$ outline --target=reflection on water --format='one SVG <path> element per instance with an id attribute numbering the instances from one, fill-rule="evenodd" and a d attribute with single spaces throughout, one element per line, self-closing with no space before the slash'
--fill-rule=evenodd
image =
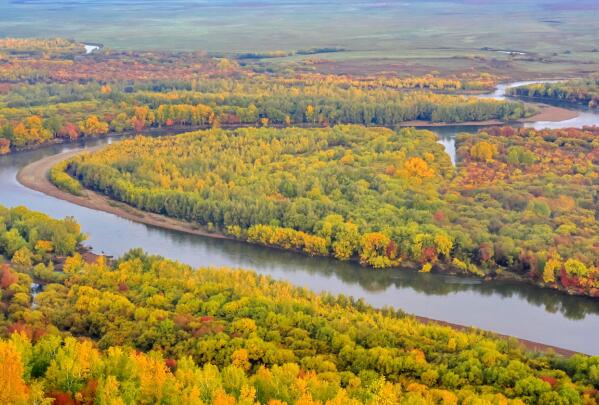
<path id="1" fill-rule="evenodd" d="M 360 298 L 377 307 L 392 306 L 417 315 L 480 328 L 593 354 L 599 354 L 596 336 L 599 329 L 599 302 L 581 297 L 569 297 L 557 292 L 522 284 L 502 282 L 483 282 L 477 279 L 418 273 L 413 271 L 397 269 L 381 271 L 363 268 L 355 263 L 341 262 L 327 258 L 312 258 L 288 252 L 250 245 L 236 241 L 212 239 L 139 224 L 115 216 L 71 204 L 22 187 L 14 178 L 19 168 L 40 158 L 77 147 L 76 145 L 50 147 L 0 158 L 0 204 L 9 206 L 24 205 L 60 218 L 71 214 L 81 223 L 83 231 L 89 234 L 89 243 L 96 251 L 117 256 L 134 247 L 142 247 L 151 253 L 179 260 L 194 266 L 223 266 L 249 269 L 317 291 L 326 291 Z M 450 143 L 452 135 L 466 128 L 435 128 Z M 106 139 L 90 141 L 86 146 L 110 142 Z"/>
<path id="2" fill-rule="evenodd" d="M 439 143 L 443 145 L 453 164 L 456 165 L 457 159 L 456 143 L 455 139 L 457 134 L 464 132 L 471 133 L 476 133 L 480 128 L 484 128 L 484 126 L 464 126 L 454 125 L 456 126 L 436 127 L 423 127 L 436 133 L 439 139 Z"/>
<path id="3" fill-rule="evenodd" d="M 456 152 L 455 137 L 456 133 L 455 130 L 447 131 L 443 131 L 435 130 L 439 138 L 439 143 L 444 146 L 446 152 L 449 156 L 453 165 L 456 166 Z"/>
<path id="4" fill-rule="evenodd" d="M 570 103 L 549 100 L 547 101 L 543 100 L 543 103 L 569 109 L 575 109 L 579 114 L 578 116 L 572 119 L 557 122 L 549 121 L 540 121 L 524 124 L 525 128 L 543 129 L 547 128 L 551 129 L 574 128 L 581 128 L 587 126 L 595 126 L 599 125 L 599 110 L 592 110 L 584 106 Z"/>
<path id="5" fill-rule="evenodd" d="M 599 125 L 599 112 L 590 110 L 586 108 L 568 103 L 548 100 L 542 100 L 543 103 L 565 108 L 570 109 L 575 109 L 579 112 L 579 116 L 573 119 L 555 122 L 556 121 L 539 121 L 523 124 L 525 128 L 543 129 L 579 128 L 587 126 Z M 482 98 L 491 98 L 499 100 L 504 100 L 507 98 L 506 93 L 508 89 L 532 84 L 551 83 L 559 82 L 559 80 L 540 80 L 536 81 L 527 81 L 499 84 L 494 92 L 476 96 Z M 523 97 L 522 100 L 527 101 Z"/>
<path id="6" fill-rule="evenodd" d="M 84 46 L 85 50 L 85 54 L 90 54 L 97 50 L 98 50 L 101 48 L 97 45 L 91 45 L 85 44 Z"/>
<path id="7" fill-rule="evenodd" d="M 543 100 L 543 103 L 570 109 L 576 109 L 580 115 L 572 119 L 560 121 L 537 121 L 513 125 L 517 127 L 533 128 L 538 130 L 547 129 L 580 128 L 587 126 L 595 126 L 599 125 L 599 110 L 591 110 L 582 106 L 576 105 L 569 103 L 555 101 L 547 101 Z M 439 143 L 443 145 L 455 166 L 457 161 L 456 154 L 456 147 L 455 138 L 458 133 L 475 133 L 488 126 L 481 125 L 479 126 L 458 126 L 436 127 L 423 127 L 437 133 L 439 139 Z M 501 99 L 506 99 L 505 93 L 508 88 L 517 87 L 522 85 L 540 83 L 549 83 L 557 81 L 531 81 L 527 82 L 519 82 L 508 84 L 500 84 L 495 92 L 478 96 L 479 97 Z"/>
<path id="8" fill-rule="evenodd" d="M 589 111 L 581 111 L 578 117 L 568 120 L 556 122 L 548 121 L 540 121 L 529 123 L 525 123 L 523 126 L 527 128 L 541 129 L 545 129 L 547 128 L 551 129 L 574 128 L 578 128 L 586 126 L 592 126 L 599 125 L 599 114 L 595 112 Z"/>

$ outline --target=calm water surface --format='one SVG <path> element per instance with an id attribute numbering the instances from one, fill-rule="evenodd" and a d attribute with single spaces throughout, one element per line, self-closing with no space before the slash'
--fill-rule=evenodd
<path id="1" fill-rule="evenodd" d="M 80 145 L 54 146 L 0 158 L 0 204 L 7 206 L 23 205 L 56 217 L 74 216 L 89 236 L 88 242 L 96 252 L 117 256 L 134 247 L 142 247 L 151 253 L 179 260 L 194 266 L 221 266 L 246 268 L 317 291 L 325 291 L 362 298 L 374 306 L 392 306 L 413 314 L 494 331 L 527 339 L 592 354 L 599 355 L 599 302 L 583 297 L 570 297 L 554 291 L 513 283 L 494 282 L 486 283 L 476 279 L 419 273 L 400 269 L 380 271 L 363 268 L 356 264 L 340 262 L 331 259 L 305 257 L 297 254 L 249 245 L 234 241 L 213 239 L 171 231 L 132 222 L 110 214 L 81 207 L 25 188 L 16 181 L 16 174 L 21 167 L 44 157 L 82 146 L 90 146 L 111 142 L 109 139 L 91 141 Z M 468 128 L 438 129 L 441 142 L 451 145 L 455 133 Z M 567 126 L 577 126 L 581 122 L 599 123 L 597 114 L 587 113 L 593 116 L 584 115 Z"/>

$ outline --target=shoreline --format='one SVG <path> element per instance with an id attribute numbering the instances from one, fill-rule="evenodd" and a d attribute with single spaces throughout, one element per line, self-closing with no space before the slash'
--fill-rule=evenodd
<path id="1" fill-rule="evenodd" d="M 166 127 L 152 127 L 144 128 L 143 132 L 128 131 L 118 132 L 114 132 L 112 131 L 102 135 L 90 137 L 82 137 L 73 140 L 66 138 L 55 138 L 48 142 L 30 145 L 21 148 L 11 149 L 8 153 L 0 154 L 0 156 L 14 155 L 15 154 L 41 149 L 52 146 L 61 145 L 74 145 L 89 139 L 128 138 L 139 136 L 148 136 L 153 137 L 184 134 L 183 133 L 209 129 L 212 127 L 210 126 L 192 126 L 176 125 L 178 126 Z M 228 129 L 224 125 L 222 129 Z"/>
<path id="2" fill-rule="evenodd" d="M 585 354 L 582 353 L 563 348 L 558 347 L 541 343 L 513 336 L 477 328 L 429 318 L 410 314 L 408 316 L 412 317 L 418 321 L 427 324 L 437 324 L 441 326 L 446 326 L 459 331 L 478 330 L 485 332 L 491 333 L 494 337 L 505 340 L 510 339 L 514 339 L 520 343 L 525 348 L 530 351 L 537 352 L 550 352 L 552 351 L 561 356 L 568 357 L 578 354 Z"/>
<path id="3" fill-rule="evenodd" d="M 80 148 L 50 156 L 32 163 L 22 168 L 17 174 L 17 181 L 25 187 L 62 200 L 91 209 L 106 212 L 134 222 L 216 239 L 238 240 L 219 233 L 211 233 L 189 223 L 157 214 L 145 212 L 120 202 L 115 201 L 104 195 L 85 189 L 83 196 L 77 196 L 61 190 L 49 181 L 47 174 L 49 169 L 58 163 L 84 152 L 93 152 L 100 149 L 105 145 L 101 145 L 90 148 Z M 419 316 L 412 314 L 406 314 L 424 324 L 433 323 L 462 331 L 479 330 L 489 333 L 501 339 L 514 338 L 527 350 L 546 352 L 553 352 L 561 356 L 570 356 L 581 353 L 575 351 L 498 333 L 467 326 Z"/>
<path id="4" fill-rule="evenodd" d="M 139 223 L 175 230 L 197 235 L 221 239 L 234 239 L 223 234 L 207 232 L 189 223 L 157 214 L 145 212 L 85 188 L 82 196 L 77 196 L 61 190 L 51 183 L 47 176 L 49 169 L 60 162 L 85 152 L 93 152 L 106 146 L 101 145 L 90 148 L 80 148 L 70 151 L 57 154 L 34 162 L 21 169 L 17 174 L 17 181 L 24 186 L 31 189 L 53 197 L 62 200 L 91 209 L 102 211 Z"/>
<path id="5" fill-rule="evenodd" d="M 536 107 L 539 108 L 539 113 L 533 116 L 519 120 L 519 122 L 523 123 L 527 123 L 539 121 L 546 122 L 559 122 L 574 119 L 580 116 L 580 112 L 556 106 L 545 104 L 535 104 Z"/>

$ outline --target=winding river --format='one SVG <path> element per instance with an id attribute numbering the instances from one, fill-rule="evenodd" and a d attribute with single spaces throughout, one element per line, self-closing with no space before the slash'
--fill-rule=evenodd
<path id="1" fill-rule="evenodd" d="M 348 295 L 360 298 L 377 307 L 392 306 L 413 314 L 458 324 L 470 326 L 594 355 L 599 355 L 599 301 L 583 297 L 571 297 L 558 292 L 518 283 L 502 282 L 484 282 L 478 279 L 420 273 L 399 269 L 380 271 L 363 268 L 353 263 L 340 262 L 326 258 L 312 258 L 288 252 L 244 244 L 240 242 L 196 236 L 140 224 L 106 213 L 89 209 L 30 190 L 19 184 L 16 179 L 17 172 L 26 165 L 42 158 L 83 146 L 88 147 L 113 142 L 111 138 L 66 145 L 55 145 L 35 150 L 0 157 L 0 204 L 7 206 L 23 205 L 56 217 L 74 216 L 89 236 L 88 243 L 96 252 L 117 256 L 134 247 L 142 247 L 151 253 L 179 260 L 194 266 L 221 266 L 246 268 L 314 290 Z M 579 126 L 599 123 L 599 114 L 585 112 L 576 119 L 560 123 L 533 123 L 532 126 Z M 452 139 L 457 132 L 473 128 L 435 128 L 451 154 Z M 493 97 L 504 97 L 499 91 Z M 508 86 L 502 86 L 503 95 Z"/>

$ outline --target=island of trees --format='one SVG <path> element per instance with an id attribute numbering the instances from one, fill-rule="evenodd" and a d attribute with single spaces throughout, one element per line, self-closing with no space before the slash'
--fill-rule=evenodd
<path id="1" fill-rule="evenodd" d="M 135 250 L 116 260 L 78 253 L 79 242 L 85 239 L 74 219 L 56 220 L 21 207 L 9 209 L 0 206 L 0 404 L 129 404 L 133 403 L 190 404 L 381 404 L 385 403 L 446 404 L 469 403 L 512 404 L 593 404 L 599 399 L 599 358 L 580 355 L 569 357 L 527 352 L 513 339 L 500 339 L 479 330 L 459 331 L 435 324 L 424 324 L 392 309 L 376 310 L 349 297 L 319 294 L 243 270 L 194 268 Z"/>
<path id="2" fill-rule="evenodd" d="M 324 129 L 249 129 L 200 131 L 167 138 L 140 137 L 115 144 L 101 151 L 76 157 L 53 169 L 50 177 L 59 187 L 79 194 L 83 186 L 144 210 L 174 217 L 254 243 L 300 251 L 310 255 L 329 255 L 341 260 L 356 260 L 375 268 L 403 266 L 416 267 L 422 271 L 447 271 L 468 273 L 484 277 L 515 277 L 576 294 L 599 296 L 598 256 L 594 253 L 599 243 L 599 228 L 596 216 L 597 198 L 598 130 L 545 130 L 494 128 L 457 138 L 459 165 L 454 168 L 435 134 L 426 130 L 371 128 L 356 126 L 338 126 Z"/>

